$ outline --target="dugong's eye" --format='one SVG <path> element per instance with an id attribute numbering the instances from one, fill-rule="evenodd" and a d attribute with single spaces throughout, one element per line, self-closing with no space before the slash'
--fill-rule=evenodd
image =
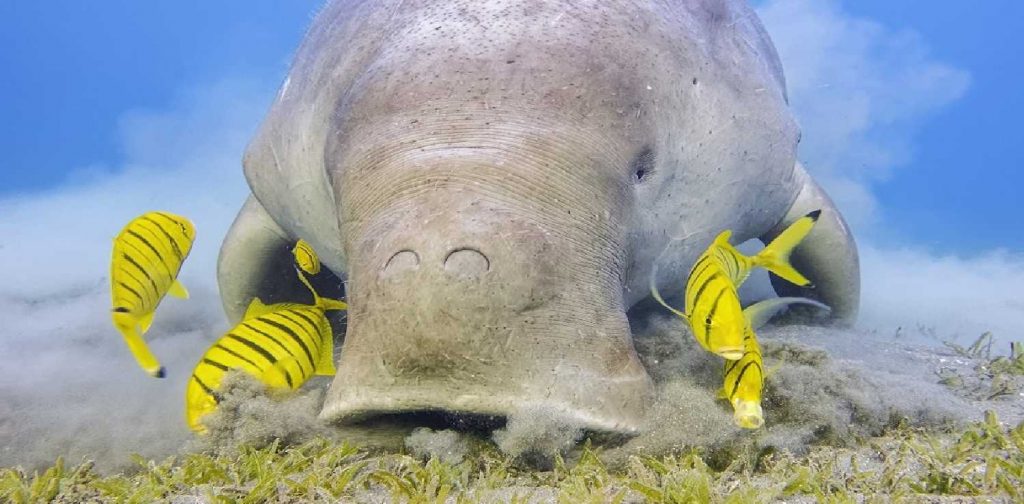
<path id="1" fill-rule="evenodd" d="M 632 179 L 634 183 L 639 183 L 649 178 L 653 171 L 655 158 L 653 150 L 649 147 L 643 147 L 634 157 L 630 164 L 630 171 Z"/>

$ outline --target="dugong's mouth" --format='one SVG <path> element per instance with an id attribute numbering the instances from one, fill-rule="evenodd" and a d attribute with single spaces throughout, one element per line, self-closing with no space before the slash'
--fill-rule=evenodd
<path id="1" fill-rule="evenodd" d="M 391 428 L 398 430 L 408 430 L 421 427 L 425 427 L 435 430 L 454 430 L 463 432 L 488 433 L 504 428 L 508 421 L 508 417 L 466 412 L 449 411 L 436 409 L 424 409 L 399 412 L 384 412 L 372 413 L 367 411 L 365 415 L 347 417 L 339 423 L 348 426 L 374 428 L 372 429 Z"/>
<path id="2" fill-rule="evenodd" d="M 363 422 L 373 418 L 441 412 L 458 417 L 505 419 L 526 408 L 548 411 L 561 422 L 600 432 L 636 432 L 652 385 L 634 350 L 622 300 L 621 281 L 602 249 L 583 249 L 581 245 L 601 238 L 581 223 L 562 224 L 567 219 L 538 214 L 535 206 L 507 201 L 493 195 L 502 182 L 469 183 L 450 173 L 480 173 L 477 164 L 456 170 L 446 164 L 447 178 L 410 178 L 409 185 L 428 184 L 432 190 L 403 194 L 391 205 L 354 225 L 343 227 L 353 238 L 348 247 L 348 325 L 335 376 L 320 418 L 340 422 Z"/>
<path id="3" fill-rule="evenodd" d="M 418 420 L 474 429 L 495 429 L 523 411 L 543 411 L 556 422 L 590 431 L 630 434 L 638 432 L 652 383 L 632 348 L 624 313 L 619 320 L 606 316 L 601 329 L 579 323 L 579 318 L 566 313 L 569 308 L 555 299 L 535 306 L 523 313 L 483 311 L 476 317 L 465 316 L 464 308 L 446 303 L 445 309 L 419 311 L 405 316 L 391 314 L 379 304 L 353 302 L 345 341 L 335 377 L 320 417 L 327 421 L 351 424 Z M 459 299 L 480 302 L 480 294 L 469 292 Z"/>

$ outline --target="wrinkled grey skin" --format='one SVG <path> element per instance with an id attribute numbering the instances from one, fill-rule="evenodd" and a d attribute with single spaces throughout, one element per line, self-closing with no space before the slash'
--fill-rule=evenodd
<path id="1" fill-rule="evenodd" d="M 859 273 L 855 244 L 836 208 L 795 159 L 799 130 L 787 106 L 783 74 L 776 52 L 754 12 L 740 0 L 627 1 L 559 1 L 551 0 L 383 1 L 331 1 L 316 18 L 270 111 L 246 153 L 243 165 L 252 193 L 224 242 L 219 263 L 219 281 L 226 312 L 236 322 L 254 295 L 273 300 L 301 291 L 289 266 L 288 247 L 299 237 L 311 243 L 329 269 L 346 281 L 349 320 L 338 368 L 321 417 L 339 421 L 359 420 L 382 413 L 433 410 L 504 416 L 526 407 L 548 408 L 571 422 L 596 431 L 636 432 L 652 385 L 633 348 L 625 311 L 649 295 L 648 277 L 658 259 L 657 283 L 662 293 L 678 296 L 692 262 L 722 229 L 733 229 L 734 244 L 752 238 L 770 239 L 806 211 L 823 208 L 822 219 L 794 255 L 794 262 L 817 286 L 806 292 L 776 283 L 780 293 L 811 296 L 831 305 L 838 320 L 851 322 L 858 307 Z"/>

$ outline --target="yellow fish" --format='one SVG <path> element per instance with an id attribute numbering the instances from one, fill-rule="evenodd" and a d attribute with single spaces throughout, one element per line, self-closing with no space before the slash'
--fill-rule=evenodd
<path id="1" fill-rule="evenodd" d="M 794 247 L 807 235 L 819 217 L 821 210 L 815 210 L 797 220 L 761 251 L 752 257 L 743 255 L 728 242 L 732 231 L 723 231 L 697 260 L 690 271 L 685 292 L 685 308 L 682 312 L 668 305 L 661 297 L 654 283 L 655 275 L 651 276 L 652 294 L 658 302 L 685 320 L 689 325 L 696 340 L 703 348 L 728 360 L 738 360 L 744 353 L 743 336 L 747 321 L 744 317 L 737 289 L 747 278 L 754 267 L 762 267 L 799 286 L 808 286 L 811 282 L 789 265 L 789 256 Z"/>
<path id="2" fill-rule="evenodd" d="M 166 294 L 188 299 L 188 292 L 176 279 L 183 262 L 190 252 L 195 236 L 195 228 L 189 220 L 183 217 L 164 212 L 149 212 L 130 221 L 114 240 L 111 266 L 112 314 L 113 324 L 122 334 L 131 352 L 141 367 L 151 376 L 163 378 L 166 372 L 142 338 L 151 325 L 156 308 Z"/>
<path id="3" fill-rule="evenodd" d="M 218 392 L 224 376 L 232 369 L 239 369 L 253 376 L 272 388 L 297 389 L 314 375 L 333 375 L 335 371 L 333 360 L 333 331 L 325 315 L 326 311 L 347 309 L 347 304 L 338 300 L 320 298 L 302 272 L 297 271 L 299 278 L 313 295 L 314 304 L 283 303 L 264 305 L 258 298 L 253 300 L 241 322 L 225 334 L 207 350 L 193 371 L 186 388 L 186 417 L 189 427 L 196 432 L 203 433 L 207 430 L 200 422 L 201 418 L 217 408 Z M 319 270 L 319 262 L 310 247 L 297 247 L 293 250 L 298 268 L 302 260 L 314 262 Z"/>
<path id="4" fill-rule="evenodd" d="M 754 330 L 767 323 L 778 310 L 787 305 L 797 303 L 810 304 L 826 311 L 831 310 L 828 306 L 816 301 L 804 298 L 783 297 L 767 299 L 749 306 L 743 311 L 744 317 L 747 322 L 743 330 L 743 353 L 738 360 L 725 360 L 723 378 L 723 387 L 718 394 L 719 398 L 728 399 L 734 410 L 734 422 L 740 427 L 750 429 L 759 428 L 764 422 L 761 399 L 764 380 L 767 376 L 763 368 L 762 354 Z"/>
<path id="5" fill-rule="evenodd" d="M 310 275 L 317 275 L 320 271 L 320 263 L 315 252 L 310 244 L 300 239 L 297 242 L 293 250 L 297 265 L 301 270 Z"/>
<path id="6" fill-rule="evenodd" d="M 755 429 L 761 427 L 764 422 L 761 398 L 764 380 L 764 372 L 760 347 L 752 329 L 748 326 L 743 336 L 744 352 L 739 360 L 725 361 L 723 377 L 723 387 L 718 394 L 719 398 L 728 399 L 734 410 L 734 421 L 740 428 Z"/>

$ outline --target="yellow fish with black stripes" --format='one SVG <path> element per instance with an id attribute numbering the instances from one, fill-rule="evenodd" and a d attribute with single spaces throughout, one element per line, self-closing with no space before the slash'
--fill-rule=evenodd
<path id="1" fill-rule="evenodd" d="M 812 305 L 829 312 L 829 307 L 819 302 L 804 298 L 788 297 L 768 299 L 751 305 L 743 311 L 746 322 L 743 331 L 743 352 L 739 359 L 724 361 L 723 386 L 719 391 L 718 397 L 729 401 L 734 411 L 734 421 L 737 426 L 748 429 L 756 429 L 763 425 L 764 420 L 761 402 L 763 386 L 766 375 L 763 365 L 761 350 L 754 330 L 764 325 L 779 309 L 790 304 L 799 303 Z"/>
<path id="2" fill-rule="evenodd" d="M 737 289 L 747 279 L 753 267 L 761 267 L 799 286 L 808 286 L 811 282 L 789 264 L 789 256 L 794 247 L 809 233 L 820 215 L 820 210 L 815 210 L 797 220 L 755 256 L 745 256 L 729 243 L 731 230 L 723 231 L 697 260 L 690 271 L 685 290 L 685 310 L 680 311 L 668 305 L 661 297 L 654 282 L 655 275 L 650 276 L 652 293 L 656 300 L 688 323 L 696 340 L 703 348 L 728 360 L 738 360 L 744 353 L 743 336 L 747 321 L 743 314 Z"/>
<path id="3" fill-rule="evenodd" d="M 186 392 L 186 420 L 192 430 L 203 434 L 206 430 L 200 419 L 215 410 L 218 402 L 218 391 L 227 372 L 234 369 L 242 370 L 265 383 L 268 387 L 296 389 L 314 375 L 333 375 L 335 371 L 333 360 L 333 331 L 326 317 L 326 311 L 348 309 L 343 301 L 323 298 L 319 296 L 303 273 L 319 269 L 319 262 L 309 245 L 301 241 L 292 251 L 295 257 L 298 277 L 313 295 L 314 304 L 283 303 L 265 305 L 258 299 L 253 300 L 240 323 L 226 333 L 208 349 L 196 366 L 188 382 Z"/>
<path id="4" fill-rule="evenodd" d="M 195 227 L 187 218 L 165 212 L 155 211 L 146 213 L 130 221 L 114 240 L 111 266 L 112 316 L 114 326 L 121 332 L 131 352 L 144 371 L 153 377 L 162 378 L 167 374 L 142 337 L 151 325 L 156 308 L 166 294 L 188 299 L 188 292 L 177 280 L 178 273 L 191 248 L 195 238 Z"/>
<path id="5" fill-rule="evenodd" d="M 718 397 L 729 401 L 734 411 L 734 421 L 740 428 L 755 429 L 760 427 L 764 424 L 763 410 L 761 404 L 761 398 L 764 381 L 764 372 L 761 351 L 754 332 L 748 327 L 743 336 L 744 352 L 741 358 L 737 360 L 725 361 L 723 377 L 723 386 L 718 393 Z"/>
<path id="6" fill-rule="evenodd" d="M 297 242 L 292 251 L 295 258 L 296 264 L 301 270 L 310 275 L 317 275 L 320 271 L 320 263 L 316 254 L 311 245 L 307 242 L 300 239 Z"/>

